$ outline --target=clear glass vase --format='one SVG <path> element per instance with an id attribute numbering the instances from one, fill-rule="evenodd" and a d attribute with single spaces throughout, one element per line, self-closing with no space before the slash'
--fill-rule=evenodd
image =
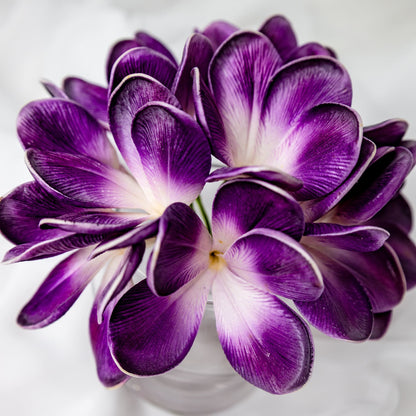
<path id="1" fill-rule="evenodd" d="M 152 403 L 160 407 L 179 414 L 188 415 L 196 415 L 211 414 L 230 407 L 234 404 L 242 401 L 255 388 L 239 376 L 231 366 L 227 360 L 218 339 L 215 324 L 215 319 L 212 302 L 208 302 L 195 342 L 184 360 L 178 366 L 166 373 L 156 376 L 137 378 L 133 378 L 126 384 L 126 388 Z"/>

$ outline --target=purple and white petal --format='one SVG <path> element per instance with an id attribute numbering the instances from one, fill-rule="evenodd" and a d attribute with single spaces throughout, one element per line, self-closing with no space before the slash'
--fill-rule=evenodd
<path id="1" fill-rule="evenodd" d="M 269 18 L 262 26 L 259 31 L 267 36 L 271 41 L 284 61 L 290 56 L 293 50 L 297 47 L 297 43 L 296 36 L 289 21 L 285 17 L 281 15 L 276 15 Z"/>
<path id="2" fill-rule="evenodd" d="M 363 288 L 351 272 L 329 256 L 325 255 L 324 248 L 321 252 L 307 247 L 310 251 L 318 265 L 322 273 L 324 281 L 324 290 L 321 296 L 317 300 L 310 302 L 295 302 L 298 309 L 309 322 L 324 333 L 332 337 L 337 338 L 356 341 L 360 341 L 368 339 L 371 333 L 373 326 L 373 316 L 371 304 Z"/>
<path id="3" fill-rule="evenodd" d="M 201 78 L 199 69 L 196 67 L 192 69 L 191 74 L 193 78 L 193 87 L 192 87 L 195 115 L 196 119 L 203 130 L 211 145 L 211 150 L 214 156 L 218 158 L 221 162 L 227 163 L 227 144 L 225 136 L 224 126 L 211 92 L 205 83 Z"/>
<path id="4" fill-rule="evenodd" d="M 84 156 L 50 152 L 42 152 L 30 149 L 26 153 L 26 160 L 30 171 L 37 181 L 49 192 L 59 198 L 65 197 L 75 205 L 91 208 L 117 208 L 136 209 L 140 208 L 145 210 L 149 208 L 146 204 L 146 200 L 141 189 L 131 176 L 121 171 L 102 164 L 95 160 Z"/>
<path id="5" fill-rule="evenodd" d="M 238 31 L 238 27 L 230 23 L 225 21 L 219 20 L 220 21 L 215 21 L 208 25 L 201 33 L 206 36 L 211 42 L 213 46 L 214 50 L 215 50 L 228 38 L 235 32 Z"/>
<path id="6" fill-rule="evenodd" d="M 405 120 L 399 119 L 392 119 L 373 125 L 364 127 L 364 135 L 371 140 L 378 146 L 396 146 L 400 145 L 400 143 L 408 128 L 408 124 Z"/>
<path id="7" fill-rule="evenodd" d="M 268 38 L 258 32 L 238 32 L 230 37 L 216 52 L 210 64 L 209 75 L 210 86 L 213 93 L 214 99 L 224 124 L 228 147 L 226 157 L 227 163 L 233 166 L 243 166 L 249 164 L 256 164 L 251 160 L 255 152 L 259 126 L 261 107 L 270 78 L 281 65 L 281 58 Z"/>
<path id="8" fill-rule="evenodd" d="M 264 291 L 298 301 L 311 301 L 317 299 L 323 291 L 323 285 L 321 273 L 315 262 L 299 243 L 280 231 L 260 228 L 248 232 L 238 239 L 223 255 L 228 267 L 233 273 L 257 288 Z"/>
<path id="9" fill-rule="evenodd" d="M 190 349 L 197 333 L 203 314 L 211 283 L 209 276 L 204 279 L 195 279 L 171 295 L 162 297 L 157 296 L 148 288 L 146 280 L 141 281 L 121 297 L 114 309 L 110 320 L 109 340 L 111 353 L 120 368 L 129 375 L 143 376 L 161 374 L 171 369 L 182 361 Z"/>
<path id="10" fill-rule="evenodd" d="M 0 200 L 0 229 L 2 234 L 8 239 L 15 244 L 27 243 L 45 240 L 57 237 L 65 233 L 59 230 L 43 230 L 39 228 L 39 222 L 42 218 L 59 216 L 71 212 L 80 212 L 79 208 L 68 205 L 61 199 L 57 199 L 43 189 L 40 185 L 35 182 L 31 182 L 20 185 Z"/>
<path id="11" fill-rule="evenodd" d="M 161 215 L 167 206 L 174 202 L 192 203 L 199 194 L 203 187 L 211 165 L 211 156 L 209 144 L 202 130 L 193 118 L 184 112 L 166 103 L 148 103 L 138 112 L 133 122 L 132 129 L 132 135 L 141 163 L 137 170 L 136 178 L 142 187 L 155 212 Z"/>
<path id="12" fill-rule="evenodd" d="M 394 197 L 401 187 L 406 177 L 413 165 L 413 157 L 410 151 L 403 147 L 397 147 L 370 165 L 357 183 L 340 203 L 336 207 L 332 213 L 332 218 L 337 222 L 350 224 L 359 223 L 369 220 L 389 202 Z"/>
<path id="13" fill-rule="evenodd" d="M 39 225 L 44 230 L 51 228 L 58 228 L 65 231 L 76 233 L 99 234 L 111 233 L 125 231 L 135 227 L 144 222 L 149 217 L 145 213 L 133 212 L 109 211 L 93 211 L 89 210 L 78 213 L 68 214 L 62 215 L 55 218 L 50 218 L 46 215 L 40 220 Z"/>
<path id="14" fill-rule="evenodd" d="M 2 261 L 7 264 L 50 257 L 65 253 L 75 249 L 83 248 L 100 242 L 104 239 L 105 235 L 95 234 L 96 235 L 84 234 L 77 234 L 62 232 L 63 233 L 48 240 L 31 243 L 24 243 L 14 247 L 6 253 Z"/>
<path id="15" fill-rule="evenodd" d="M 111 234 L 109 238 L 104 238 L 102 242 L 94 250 L 91 257 L 95 257 L 109 250 L 122 249 L 134 245 L 140 244 L 149 238 L 155 237 L 158 231 L 159 223 L 159 218 L 155 219 L 149 216 L 145 221 L 135 228 L 129 231 L 125 232 L 118 236 L 112 236 Z"/>
<path id="16" fill-rule="evenodd" d="M 274 394 L 281 394 L 293 391 L 305 384 L 310 374 L 313 361 L 313 348 L 311 335 L 307 326 L 300 317 L 293 312 L 287 305 L 274 296 L 259 290 L 235 276 L 225 268 L 213 283 L 212 291 L 217 329 L 220 341 L 227 358 L 236 371 L 245 379 L 257 387 Z"/>
<path id="17" fill-rule="evenodd" d="M 171 88 L 176 72 L 176 66 L 165 56 L 151 49 L 144 47 L 138 47 L 129 50 L 119 57 L 113 66 L 109 83 L 109 95 L 115 89 L 126 76 L 140 73 L 148 75 L 157 80 L 168 88 Z"/>
<path id="18" fill-rule="evenodd" d="M 139 44 L 136 40 L 132 39 L 125 39 L 119 41 L 113 45 L 111 49 L 107 58 L 106 69 L 107 79 L 108 83 L 110 80 L 112 68 L 114 64 L 120 56 L 127 51 L 133 48 L 140 46 L 145 46 Z"/>
<path id="19" fill-rule="evenodd" d="M 381 248 L 390 235 L 388 231 L 382 228 L 368 225 L 349 226 L 345 226 L 337 224 L 325 223 L 306 223 L 302 243 L 308 244 L 308 240 L 314 247 L 317 243 L 323 247 L 330 246 L 346 250 L 362 252 L 375 251 Z"/>
<path id="20" fill-rule="evenodd" d="M 92 310 L 90 314 L 89 325 L 90 340 L 96 363 L 98 378 L 105 387 L 115 387 L 123 384 L 130 378 L 118 368 L 112 357 L 108 344 L 108 330 L 110 317 L 113 309 L 118 299 L 114 299 L 104 310 L 102 321 L 98 322 L 97 317 L 97 309 L 98 305 L 95 301 Z"/>
<path id="21" fill-rule="evenodd" d="M 100 269 L 106 260 L 105 256 L 89 261 L 90 249 L 86 248 L 77 251 L 57 265 L 48 276 L 28 303 L 27 303 L 18 316 L 18 323 L 24 327 L 33 328 L 40 328 L 48 325 L 55 321 L 65 314 L 78 298 L 86 286 Z"/>
<path id="22" fill-rule="evenodd" d="M 63 88 L 67 96 L 85 108 L 96 119 L 108 124 L 107 106 L 108 106 L 107 88 L 91 83 L 79 78 L 73 77 L 69 77 L 64 80 Z"/>
<path id="23" fill-rule="evenodd" d="M 235 167 L 226 167 L 220 168 L 211 173 L 206 180 L 208 182 L 241 178 L 246 178 L 259 179 L 280 187 L 288 191 L 296 191 L 302 188 L 303 184 L 301 180 L 294 177 L 278 169 L 273 170 L 268 166 L 257 166 L 249 165 L 251 166 Z"/>
<path id="24" fill-rule="evenodd" d="M 176 60 L 172 54 L 164 44 L 157 39 L 143 31 L 135 32 L 135 39 L 139 46 L 144 46 L 148 48 L 152 49 L 167 57 L 176 65 Z"/>
<path id="25" fill-rule="evenodd" d="M 329 211 L 344 197 L 360 178 L 371 162 L 376 152 L 376 147 L 373 142 L 363 137 L 361 148 L 357 163 L 348 177 L 341 185 L 332 192 L 320 198 L 307 201 L 300 202 L 304 212 L 306 222 L 312 222 L 324 216 Z"/>
<path id="26" fill-rule="evenodd" d="M 325 103 L 337 103 L 351 106 L 352 92 L 351 81 L 346 70 L 337 60 L 327 57 L 309 57 L 297 60 L 286 65 L 277 72 L 269 83 L 262 110 L 262 125 L 268 126 L 267 131 L 271 131 L 277 140 L 282 139 L 290 129 L 293 123 L 305 112 L 318 105 Z"/>
<path id="27" fill-rule="evenodd" d="M 249 231 L 256 228 L 267 228 L 282 231 L 298 241 L 302 235 L 304 230 L 303 216 L 299 204 L 287 193 L 279 188 L 264 182 L 253 180 L 236 180 L 224 183 L 218 190 L 213 203 L 212 228 L 215 247 L 217 251 L 224 252 L 237 239 Z"/>
<path id="28" fill-rule="evenodd" d="M 131 135 L 132 124 L 135 117 L 140 108 L 147 103 L 153 101 L 160 101 L 169 103 L 180 108 L 180 105 L 176 98 L 169 89 L 148 75 L 141 74 L 139 75 L 131 75 L 124 79 L 118 87 L 114 91 L 109 100 L 109 117 L 110 127 L 117 145 L 129 169 L 134 176 L 139 177 L 141 173 L 140 165 L 141 163 L 137 150 Z"/>
<path id="29" fill-rule="evenodd" d="M 362 136 L 361 120 L 356 112 L 345 106 L 337 104 L 322 104 L 307 111 L 293 124 L 290 132 L 281 138 L 267 126 L 264 131 L 261 148 L 258 152 L 261 160 L 303 181 L 303 187 L 294 193 L 297 199 L 304 200 L 318 198 L 336 189 L 350 174 L 357 162 L 360 151 Z"/>
<path id="30" fill-rule="evenodd" d="M 203 80 L 206 81 L 208 76 L 208 66 L 213 55 L 213 48 L 209 39 L 202 34 L 194 33 L 187 41 L 184 49 L 182 59 L 175 77 L 172 87 L 172 91 L 178 99 L 183 109 L 190 114 L 194 114 L 194 109 L 192 89 L 193 81 L 191 74 L 192 68 L 197 67 Z"/>
<path id="31" fill-rule="evenodd" d="M 182 287 L 208 269 L 209 265 L 210 253 L 212 249 L 212 240 L 206 228 L 193 210 L 183 203 L 176 203 L 169 206 L 160 219 L 159 229 L 152 254 L 148 263 L 147 274 L 149 287 L 156 295 L 163 296 L 169 295 Z"/>
<path id="32" fill-rule="evenodd" d="M 84 108 L 73 102 L 62 99 L 52 98 L 32 102 L 26 105 L 19 114 L 17 122 L 17 132 L 25 149 L 31 148 L 40 149 L 46 151 L 63 152 L 78 155 L 83 155 L 97 160 L 107 165 L 117 167 L 119 163 L 114 149 L 107 138 L 105 130 Z"/>

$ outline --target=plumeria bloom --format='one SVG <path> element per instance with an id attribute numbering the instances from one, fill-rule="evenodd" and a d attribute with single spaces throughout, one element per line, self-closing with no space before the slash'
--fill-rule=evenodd
<path id="1" fill-rule="evenodd" d="M 75 250 L 71 255 L 56 266 L 20 314 L 18 322 L 24 326 L 38 328 L 52 323 L 67 311 L 94 276 L 109 263 L 104 286 L 98 290 L 91 322 L 93 346 L 99 362 L 109 357 L 105 334 L 106 328 L 107 305 L 125 288 L 142 259 L 145 239 L 156 234 L 159 218 L 167 206 L 176 201 L 189 204 L 199 195 L 210 167 L 209 145 L 201 129 L 191 117 L 176 107 L 164 102 L 149 102 L 149 96 L 143 96 L 135 101 L 137 108 L 130 108 L 116 100 L 112 104 L 114 138 L 125 161 L 120 160 L 107 137 L 104 128 L 82 107 L 70 101 L 56 98 L 32 102 L 22 109 L 18 121 L 18 133 L 26 152 L 26 161 L 35 181 L 22 185 L 0 201 L 0 226 L 3 234 L 16 245 L 6 255 L 4 260 L 9 263 L 53 256 Z M 126 378 L 114 366 L 108 370 L 99 366 L 100 379 L 107 385 L 116 384 Z M 108 252 L 101 248 L 128 234 L 128 241 L 121 249 Z M 119 96 L 124 97 L 123 90 L 119 89 Z"/>
<path id="2" fill-rule="evenodd" d="M 289 21 L 283 15 L 275 15 L 266 20 L 260 28 L 259 31 L 268 37 L 274 45 L 283 61 L 288 62 L 302 57 L 316 55 L 336 57 L 334 53 L 330 48 L 321 45 L 315 42 L 309 42 L 300 46 L 298 45 L 295 33 Z M 216 49 L 233 34 L 240 29 L 234 25 L 225 21 L 215 21 L 208 25 L 202 32 L 206 36 L 210 39 L 215 49 Z"/>
<path id="3" fill-rule="evenodd" d="M 352 91 L 349 76 L 339 62 L 329 57 L 311 57 L 299 59 L 285 65 L 271 41 L 264 35 L 258 32 L 237 32 L 222 44 L 216 52 L 209 67 L 209 89 L 194 70 L 194 92 L 197 118 L 210 139 L 213 155 L 228 166 L 215 171 L 210 177 L 211 181 L 243 176 L 254 177 L 274 183 L 290 191 L 299 200 L 318 198 L 334 190 L 346 179 L 357 162 L 362 140 L 362 128 L 359 116 L 350 108 Z"/>
<path id="4" fill-rule="evenodd" d="M 211 291 L 220 342 L 228 359 L 237 372 L 250 382 L 267 391 L 280 394 L 294 390 L 304 384 L 309 376 L 313 357 L 312 339 L 307 326 L 300 317 L 275 295 L 303 301 L 316 299 L 322 292 L 321 275 L 314 262 L 298 242 L 304 229 L 302 212 L 295 200 L 279 188 L 256 181 L 230 181 L 220 187 L 213 202 L 212 237 L 195 213 L 186 205 L 179 203 L 169 206 L 161 218 L 159 231 L 148 267 L 147 280 L 141 281 L 121 297 L 110 318 L 110 341 L 112 354 L 122 370 L 131 375 L 152 375 L 162 373 L 176 366 L 185 356 L 191 347 L 203 315 L 206 302 Z"/>
<path id="5" fill-rule="evenodd" d="M 364 138 L 359 161 L 348 179 L 336 190 L 320 199 L 302 202 L 305 217 L 308 222 L 302 242 L 318 263 L 324 277 L 325 289 L 321 297 L 317 301 L 297 305 L 306 317 L 312 313 L 315 317 L 318 310 L 327 318 L 313 321 L 317 327 L 332 336 L 350 339 L 378 338 L 384 334 L 390 321 L 392 309 L 401 301 L 407 288 L 414 287 L 415 256 L 416 252 L 414 245 L 408 236 L 411 226 L 411 216 L 410 209 L 404 199 L 398 193 L 406 177 L 414 165 L 414 141 L 401 141 L 407 126 L 402 120 L 391 120 L 365 129 L 365 135 L 374 141 Z M 359 235 L 373 229 L 373 233 L 377 229 L 378 239 L 374 240 L 374 246 L 363 244 Z M 345 230 L 357 230 L 356 238 L 349 243 L 345 241 Z M 337 309 L 339 313 L 338 319 L 333 320 L 334 315 L 326 314 L 331 309 Z M 349 299 L 354 299 L 353 308 Z"/>

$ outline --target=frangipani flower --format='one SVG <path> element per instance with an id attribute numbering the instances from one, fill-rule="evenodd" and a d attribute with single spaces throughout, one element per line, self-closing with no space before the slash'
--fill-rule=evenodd
<path id="1" fill-rule="evenodd" d="M 339 62 L 330 57 L 312 57 L 300 59 L 283 66 L 282 60 L 269 38 L 258 32 L 237 32 L 222 44 L 216 52 L 209 66 L 209 90 L 195 72 L 194 92 L 197 118 L 210 139 L 213 155 L 230 167 L 218 169 L 209 177 L 211 181 L 241 176 L 250 176 L 269 181 L 287 189 L 299 200 L 314 199 L 329 193 L 342 184 L 357 163 L 362 139 L 362 130 L 360 118 L 349 106 L 351 102 L 351 86 L 349 76 Z"/>
<path id="2" fill-rule="evenodd" d="M 415 258 L 416 250 L 408 236 L 411 226 L 410 210 L 405 201 L 398 193 L 407 175 L 414 165 L 413 149 L 415 144 L 411 141 L 401 142 L 407 126 L 402 120 L 391 120 L 365 129 L 365 134 L 375 142 L 364 139 L 359 160 L 352 173 L 340 187 L 323 198 L 303 202 L 302 206 L 308 222 L 302 243 L 318 263 L 323 275 L 325 288 L 321 297 L 314 302 L 296 304 L 305 316 L 313 315 L 311 320 L 318 328 L 332 336 L 350 339 L 378 338 L 384 334 L 390 321 L 391 311 L 402 300 L 407 286 L 412 287 L 414 283 Z M 347 244 L 345 238 L 345 230 L 356 230 L 356 237 Z M 370 244 L 358 236 L 372 232 L 375 245 Z M 338 310 L 338 316 L 326 312 L 331 309 Z M 354 306 L 351 310 L 351 299 L 354 299 Z M 318 320 L 318 310 L 322 316 Z"/>
<path id="3" fill-rule="evenodd" d="M 67 311 L 94 276 L 109 263 L 115 264 L 106 284 L 97 294 L 95 318 L 91 318 L 93 333 L 106 333 L 106 307 L 129 283 L 143 256 L 145 238 L 157 233 L 159 215 L 173 202 L 179 201 L 189 204 L 199 195 L 209 171 L 210 161 L 209 146 L 203 133 L 197 124 L 189 115 L 167 103 L 147 102 L 142 96 L 143 104 L 134 110 L 119 106 L 118 101 L 112 107 L 116 113 L 114 128 L 117 132 L 129 123 L 128 135 L 115 134 L 121 155 L 126 155 L 125 149 L 130 150 L 126 162 L 133 158 L 136 164 L 131 173 L 121 164 L 101 125 L 85 110 L 75 103 L 61 99 L 40 100 L 27 105 L 19 115 L 18 133 L 26 152 L 28 166 L 36 181 L 19 187 L 0 201 L 0 225 L 3 234 L 17 245 L 5 255 L 5 261 L 12 262 L 44 258 L 78 249 L 53 270 L 20 314 L 18 323 L 30 327 L 41 327 L 52 323 Z M 103 253 L 100 244 L 108 244 L 126 233 L 135 238 L 121 249 Z M 119 370 L 115 366 L 106 373 L 102 369 L 101 379 L 107 386 L 126 378 L 113 377 Z M 108 350 L 105 336 L 91 336 L 96 351 Z"/>
<path id="4" fill-rule="evenodd" d="M 296 201 L 285 192 L 257 181 L 235 181 L 224 184 L 217 193 L 213 205 L 212 237 L 194 212 L 184 204 L 176 203 L 167 208 L 161 219 L 159 231 L 148 267 L 148 279 L 138 283 L 123 296 L 115 307 L 110 322 L 110 342 L 112 354 L 122 370 L 131 375 L 153 375 L 167 371 L 179 363 L 188 352 L 196 335 L 210 291 L 212 295 L 219 338 L 226 356 L 237 372 L 254 385 L 273 393 L 283 393 L 294 390 L 305 383 L 309 375 L 313 357 L 313 348 L 308 326 L 276 295 L 303 301 L 316 299 L 322 291 L 321 275 L 314 262 L 297 241 L 301 237 L 304 227 L 302 213 Z"/>

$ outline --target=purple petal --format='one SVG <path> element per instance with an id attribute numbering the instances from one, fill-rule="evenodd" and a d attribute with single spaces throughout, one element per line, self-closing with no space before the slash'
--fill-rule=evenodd
<path id="1" fill-rule="evenodd" d="M 212 45 L 208 38 L 203 35 L 195 32 L 188 40 L 184 49 L 182 59 L 172 86 L 172 91 L 178 99 L 185 111 L 191 114 L 194 112 L 193 98 L 192 93 L 192 86 L 193 82 L 191 74 L 191 70 L 195 67 L 199 69 L 202 79 L 207 81 L 208 66 L 213 54 L 213 50 Z"/>
<path id="2" fill-rule="evenodd" d="M 49 152 L 40 152 L 30 149 L 26 153 L 27 163 L 32 174 L 41 185 L 55 196 L 59 198 L 65 197 L 76 205 L 92 208 L 126 208 L 130 209 L 147 208 L 146 201 L 140 188 L 133 178 L 119 170 L 111 168 L 87 157 Z"/>
<path id="3" fill-rule="evenodd" d="M 397 256 L 389 245 L 386 242 L 383 247 L 376 251 L 363 253 L 337 249 L 327 246 L 325 247 L 326 253 L 338 262 L 347 267 L 364 288 L 370 300 L 374 313 L 385 312 L 394 308 L 402 299 L 406 290 L 406 284 L 404 275 Z"/>
<path id="4" fill-rule="evenodd" d="M 377 226 L 378 225 L 387 229 L 389 229 L 390 225 L 394 225 L 400 228 L 404 233 L 409 234 L 412 228 L 412 211 L 410 206 L 404 197 L 400 193 L 392 199 L 371 219 L 370 223 Z"/>
<path id="5" fill-rule="evenodd" d="M 287 234 L 293 238 L 299 240 L 303 233 L 304 227 L 302 212 L 297 202 L 288 194 L 279 188 L 263 182 L 252 180 L 237 180 L 224 183 L 218 190 L 213 203 L 212 227 L 216 250 L 223 252 L 237 239 L 249 231 L 256 228 L 266 228 L 278 230 Z"/>
<path id="6" fill-rule="evenodd" d="M 269 166 L 246 166 L 242 167 L 228 167 L 220 168 L 211 173 L 207 179 L 207 182 L 211 182 L 221 180 L 225 180 L 239 178 L 249 178 L 260 179 L 289 191 L 295 191 L 300 189 L 303 185 L 300 180 L 279 170 L 271 170 Z"/>
<path id="7" fill-rule="evenodd" d="M 130 39 L 126 39 L 117 42 L 111 49 L 107 59 L 106 68 L 107 80 L 109 83 L 113 65 L 122 54 L 131 49 L 140 46 L 145 46 L 139 44 L 136 40 Z"/>
<path id="8" fill-rule="evenodd" d="M 327 245 L 346 250 L 362 252 L 374 251 L 381 248 L 390 235 L 385 229 L 377 227 L 365 225 L 357 226 L 344 226 L 336 224 L 324 223 L 316 223 L 312 224 L 308 223 L 305 227 L 304 237 L 302 242 L 312 241 L 314 245 L 317 243 L 327 246 Z"/>
<path id="9" fill-rule="evenodd" d="M 18 323 L 24 327 L 33 328 L 40 328 L 48 325 L 55 321 L 65 314 L 78 298 L 84 289 L 102 266 L 105 259 L 101 258 L 90 261 L 87 260 L 90 253 L 90 249 L 83 249 L 75 252 L 55 267 L 31 299 L 25 306 L 20 313 L 18 319 Z"/>
<path id="10" fill-rule="evenodd" d="M 133 141 L 131 134 L 131 129 L 134 118 L 141 107 L 151 101 L 163 101 L 179 107 L 181 107 L 175 96 L 171 93 L 169 89 L 154 79 L 144 74 L 132 75 L 124 79 L 118 87 L 113 92 L 109 100 L 109 117 L 110 127 L 114 137 L 116 144 L 128 166 L 134 176 L 140 175 L 140 159 Z"/>
<path id="11" fill-rule="evenodd" d="M 214 50 L 215 50 L 228 38 L 235 32 L 238 30 L 238 27 L 228 22 L 224 21 L 214 21 L 203 30 L 202 33 L 204 35 L 210 40 L 213 46 Z"/>
<path id="12" fill-rule="evenodd" d="M 193 98 L 196 118 L 208 139 L 211 145 L 211 148 L 213 155 L 226 164 L 227 154 L 227 144 L 225 138 L 225 132 L 221 117 L 219 113 L 210 90 L 200 76 L 200 72 L 198 68 L 194 68 L 191 72 L 193 79 Z"/>
<path id="13" fill-rule="evenodd" d="M 337 206 L 332 214 L 336 222 L 351 224 L 364 222 L 370 219 L 392 199 L 399 190 L 413 165 L 413 157 L 409 150 L 402 147 L 398 147 L 393 150 L 370 165 L 357 183 L 346 196 Z"/>
<path id="14" fill-rule="evenodd" d="M 332 337 L 356 341 L 361 341 L 367 339 L 371 334 L 373 323 L 373 315 L 370 302 L 364 290 L 351 272 L 329 256 L 325 255 L 324 249 L 320 252 L 312 249 L 310 251 L 318 265 L 322 273 L 324 280 L 324 290 L 320 298 L 312 302 L 296 302 L 296 305 L 300 311 L 308 320 L 313 325 L 324 333 Z"/>
<path id="15" fill-rule="evenodd" d="M 257 32 L 238 32 L 221 45 L 214 56 L 210 65 L 209 74 L 211 87 L 215 101 L 224 124 L 228 147 L 228 153 L 225 158 L 228 164 L 234 166 L 241 166 L 254 163 L 246 163 L 255 147 L 259 126 L 259 121 L 261 106 L 267 86 L 271 77 L 281 64 L 281 60 L 275 48 L 267 37 Z"/>
<path id="16" fill-rule="evenodd" d="M 294 193 L 297 199 L 303 200 L 320 197 L 336 189 L 350 174 L 357 162 L 360 151 L 362 136 L 361 123 L 358 115 L 347 107 L 337 104 L 322 104 L 313 108 L 302 115 L 290 133 L 275 146 L 275 152 L 270 152 L 271 144 L 266 141 L 271 139 L 271 135 L 263 140 L 263 147 L 267 152 L 270 161 L 274 160 L 273 164 L 303 182 L 303 187 Z"/>
<path id="17" fill-rule="evenodd" d="M 60 99 L 46 99 L 29 103 L 20 112 L 17 122 L 17 130 L 22 143 L 25 148 L 33 148 L 45 151 L 63 152 L 78 155 L 88 156 L 110 166 L 115 167 L 119 165 L 116 153 L 107 138 L 105 131 L 95 119 L 84 109 L 75 103 Z"/>
<path id="18" fill-rule="evenodd" d="M 92 257 L 95 257 L 109 250 L 113 250 L 125 248 L 131 246 L 140 244 L 149 238 L 155 237 L 158 231 L 159 223 L 159 218 L 155 219 L 149 216 L 145 221 L 135 228 L 133 230 L 125 232 L 121 235 L 116 237 L 112 236 L 106 239 L 100 244 L 97 247 L 92 253 Z"/>
<path id="19" fill-rule="evenodd" d="M 59 87 L 53 83 L 47 80 L 41 80 L 41 83 L 47 91 L 51 96 L 57 98 L 68 99 L 68 97 L 64 91 Z"/>
<path id="20" fill-rule="evenodd" d="M 301 301 L 309 301 L 317 299 L 321 294 L 323 289 L 322 276 L 317 266 L 313 260 L 300 244 L 280 231 L 259 228 L 245 234 L 239 239 L 223 254 L 228 267 L 233 273 L 257 288 L 275 295 L 279 295 L 291 299 Z"/>
<path id="21" fill-rule="evenodd" d="M 109 322 L 112 311 L 117 299 L 115 299 L 105 310 L 102 321 L 99 323 L 97 319 L 97 307 L 96 302 L 94 305 L 90 315 L 89 325 L 90 339 L 97 367 L 97 374 L 102 384 L 106 387 L 113 387 L 118 386 L 126 382 L 130 378 L 125 373 L 121 372 L 112 358 L 108 344 L 108 332 Z"/>
<path id="22" fill-rule="evenodd" d="M 139 46 L 144 46 L 154 50 L 167 57 L 176 65 L 176 61 L 174 57 L 170 51 L 169 51 L 165 45 L 155 38 L 144 32 L 140 31 L 135 33 L 135 39 Z"/>
<path id="23" fill-rule="evenodd" d="M 3 259 L 3 263 L 13 263 L 50 257 L 58 255 L 76 249 L 96 244 L 104 239 L 104 235 L 88 235 L 65 233 L 47 240 L 31 243 L 26 243 L 18 245 L 14 247 L 6 253 Z"/>
<path id="24" fill-rule="evenodd" d="M 416 141 L 414 140 L 405 140 L 401 142 L 401 146 L 406 148 L 412 153 L 413 159 L 413 164 L 412 168 L 415 166 L 416 162 Z"/>
<path id="25" fill-rule="evenodd" d="M 397 255 L 406 278 L 406 285 L 408 290 L 409 290 L 416 286 L 416 246 L 406 233 L 396 225 L 392 224 L 389 224 L 388 229 L 390 233 L 390 238 L 388 239 L 388 243 Z"/>
<path id="26" fill-rule="evenodd" d="M 139 168 L 141 172 L 137 179 L 145 191 L 148 199 L 158 208 L 161 214 L 167 206 L 174 202 L 183 202 L 189 205 L 198 196 L 203 187 L 211 165 L 211 156 L 208 142 L 203 132 L 194 119 L 184 112 L 168 104 L 162 103 L 149 103 L 138 112 L 132 126 L 132 135 L 141 163 Z"/>
<path id="27" fill-rule="evenodd" d="M 320 218 L 338 203 L 342 199 L 358 180 L 369 165 L 375 154 L 376 150 L 374 143 L 364 137 L 363 139 L 359 156 L 357 163 L 348 177 L 341 185 L 332 192 L 325 196 L 320 198 L 302 202 L 301 205 L 304 212 L 306 222 L 312 222 Z"/>
<path id="28" fill-rule="evenodd" d="M 212 249 L 212 241 L 208 231 L 193 210 L 183 203 L 176 203 L 169 206 L 160 219 L 159 230 L 151 257 L 148 264 L 147 274 L 149 287 L 156 295 L 165 296 L 174 292 L 190 281 L 196 278 L 209 268 L 210 253 Z"/>
<path id="29" fill-rule="evenodd" d="M 112 233 L 127 230 L 135 227 L 141 223 L 144 222 L 147 216 L 143 217 L 144 214 L 140 214 L 131 212 L 112 212 L 90 211 L 86 211 L 84 212 L 64 215 L 54 218 L 49 218 L 48 216 L 44 216 L 40 223 L 41 229 L 56 228 L 69 232 L 78 233 L 97 234 Z"/>
<path id="30" fill-rule="evenodd" d="M 107 105 L 108 107 L 107 96 L 107 88 L 91 83 L 75 77 L 69 77 L 64 80 L 64 90 L 67 96 L 82 106 L 96 119 L 108 124 Z"/>
<path id="31" fill-rule="evenodd" d="M 167 371 L 179 364 L 185 357 L 192 345 L 200 324 L 211 283 L 206 279 L 195 279 L 171 295 L 164 297 L 158 297 L 149 289 L 145 280 L 137 284 L 122 297 L 114 309 L 110 321 L 109 342 L 112 355 L 120 368 L 128 374 L 142 376 L 159 374 Z"/>
<path id="32" fill-rule="evenodd" d="M 297 42 L 295 34 L 293 30 L 289 21 L 283 16 L 279 15 L 275 15 L 268 19 L 262 26 L 259 31 L 266 35 L 271 41 L 277 50 L 282 59 L 285 60 L 289 57 L 293 49 L 297 48 Z"/>
<path id="33" fill-rule="evenodd" d="M 79 211 L 79 208 L 69 206 L 45 191 L 42 187 L 35 182 L 29 182 L 21 185 L 0 200 L 0 228 L 3 235 L 15 244 L 27 243 L 45 240 L 54 238 L 66 233 L 59 230 L 41 230 L 39 227 L 39 221 L 45 217 L 52 217 L 62 215 L 72 211 Z"/>
<path id="34" fill-rule="evenodd" d="M 300 115 L 314 107 L 323 103 L 335 103 L 351 105 L 352 91 L 351 82 L 348 74 L 344 67 L 336 60 L 328 57 L 311 57 L 298 60 L 286 65 L 275 74 L 268 87 L 262 111 L 263 124 L 269 128 L 274 137 L 281 138 L 289 131 L 293 123 Z"/>
<path id="35" fill-rule="evenodd" d="M 138 47 L 136 48 L 130 49 L 122 55 L 119 58 L 114 64 L 112 70 L 109 85 L 109 93 L 111 93 L 120 83 L 126 76 L 141 73 L 148 75 L 157 80 L 168 88 L 171 88 L 176 72 L 176 66 L 167 58 L 163 55 L 155 51 L 145 47 Z"/>
<path id="36" fill-rule="evenodd" d="M 385 334 L 390 324 L 392 316 L 392 311 L 386 311 L 388 312 L 374 314 L 374 323 L 373 328 L 370 339 L 375 340 L 382 338 Z"/>
<path id="37" fill-rule="evenodd" d="M 236 371 L 247 381 L 268 392 L 276 394 L 283 394 L 294 390 L 302 386 L 308 380 L 313 360 L 313 348 L 311 336 L 305 323 L 285 304 L 277 298 L 265 292 L 258 290 L 229 272 L 222 272 L 220 276 L 214 281 L 212 289 L 217 327 L 220 341 L 226 356 Z"/>
<path id="38" fill-rule="evenodd" d="M 378 146 L 395 146 L 399 145 L 408 128 L 408 124 L 405 120 L 397 119 L 392 119 L 370 126 L 364 127 L 364 135 L 371 140 Z"/>
<path id="39" fill-rule="evenodd" d="M 96 294 L 95 300 L 96 306 L 97 323 L 101 323 L 101 321 L 105 319 L 104 315 L 106 309 L 114 299 L 131 287 L 133 283 L 133 276 L 140 264 L 144 255 L 145 247 L 144 241 L 141 243 L 121 251 L 112 251 L 113 259 L 107 268 L 99 289 Z M 95 257 L 90 255 L 90 259 Z"/>
<path id="40" fill-rule="evenodd" d="M 298 47 L 292 51 L 290 55 L 287 59 L 291 61 L 305 57 L 312 56 L 323 56 L 334 57 L 333 52 L 329 49 L 316 42 L 310 42 Z"/>

